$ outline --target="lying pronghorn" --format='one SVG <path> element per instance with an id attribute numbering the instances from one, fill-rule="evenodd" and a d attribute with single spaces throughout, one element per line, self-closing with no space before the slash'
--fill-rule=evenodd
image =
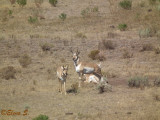
<path id="1" fill-rule="evenodd" d="M 93 83 L 98 84 L 103 82 L 104 83 L 108 83 L 108 81 L 104 79 L 106 77 L 103 76 L 100 78 L 93 74 L 84 74 L 85 80 L 84 82 L 89 83 Z"/>
<path id="2" fill-rule="evenodd" d="M 68 66 L 63 67 L 65 66 L 60 66 L 62 67 L 58 67 L 57 70 L 57 74 L 59 82 L 60 83 L 59 90 L 61 93 L 62 95 L 62 84 L 63 84 L 65 96 L 66 94 L 66 89 L 65 84 L 66 86 L 66 80 L 67 76 Z"/>
<path id="3" fill-rule="evenodd" d="M 81 62 L 79 56 L 80 52 L 77 50 L 76 54 L 75 52 L 74 54 L 71 48 L 72 55 L 73 53 L 73 58 L 74 64 L 76 71 L 79 75 L 79 80 L 80 78 L 79 83 L 79 88 L 80 86 L 81 80 L 83 75 L 86 74 L 91 74 L 91 73 L 95 75 L 100 79 L 101 79 L 102 73 L 101 75 L 101 70 L 100 66 L 94 63 L 85 62 Z"/>

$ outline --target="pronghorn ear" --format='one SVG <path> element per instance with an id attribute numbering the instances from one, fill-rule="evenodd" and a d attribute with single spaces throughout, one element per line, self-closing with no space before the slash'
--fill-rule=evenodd
<path id="1" fill-rule="evenodd" d="M 61 69 L 64 70 L 64 66 L 61 66 Z"/>
<path id="2" fill-rule="evenodd" d="M 70 51 L 73 55 L 73 53 L 72 48 L 71 46 Z"/>
<path id="3" fill-rule="evenodd" d="M 65 68 L 66 68 L 67 71 L 68 69 L 68 65 L 67 64 Z"/>

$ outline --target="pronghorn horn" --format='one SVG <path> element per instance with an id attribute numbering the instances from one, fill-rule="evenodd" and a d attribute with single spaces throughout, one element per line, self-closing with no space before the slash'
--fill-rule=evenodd
<path id="1" fill-rule="evenodd" d="M 71 46 L 70 51 L 72 53 L 73 53 L 72 48 Z"/>
<path id="2" fill-rule="evenodd" d="M 77 53 L 78 56 L 80 53 L 78 49 L 77 50 L 76 54 Z"/>

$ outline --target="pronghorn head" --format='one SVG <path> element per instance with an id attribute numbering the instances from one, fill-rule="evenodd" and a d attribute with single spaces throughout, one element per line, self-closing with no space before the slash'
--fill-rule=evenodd
<path id="1" fill-rule="evenodd" d="M 68 70 L 68 66 L 61 66 L 62 72 L 62 77 L 67 77 L 68 73 L 67 74 Z"/>
<path id="2" fill-rule="evenodd" d="M 72 57 L 73 61 L 77 61 L 79 57 L 80 52 L 79 52 L 78 48 L 76 52 L 73 52 L 72 49 L 70 50 L 73 55 L 73 59 Z"/>

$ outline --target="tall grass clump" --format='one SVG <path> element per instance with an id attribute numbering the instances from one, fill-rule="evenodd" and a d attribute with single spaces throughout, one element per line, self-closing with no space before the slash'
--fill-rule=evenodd
<path id="1" fill-rule="evenodd" d="M 151 37 L 151 30 L 148 28 L 144 29 L 141 29 L 139 32 L 139 36 L 140 38 L 144 38 Z"/>
<path id="2" fill-rule="evenodd" d="M 123 8 L 128 10 L 131 9 L 132 5 L 132 1 L 128 0 L 124 0 L 120 2 L 119 5 Z"/>
<path id="3" fill-rule="evenodd" d="M 21 66 L 25 68 L 30 64 L 31 64 L 32 60 L 31 61 L 31 57 L 30 57 L 26 54 L 22 55 L 19 59 L 19 62 Z"/>
<path id="4" fill-rule="evenodd" d="M 52 6 L 56 7 L 56 6 L 58 2 L 58 0 L 49 0 L 49 2 Z"/>
<path id="5" fill-rule="evenodd" d="M 111 40 L 102 40 L 102 43 L 105 48 L 106 49 L 110 49 L 111 50 L 115 49 L 115 46 Z"/>
<path id="6" fill-rule="evenodd" d="M 142 87 L 149 86 L 149 82 L 147 77 L 140 76 L 136 76 L 131 78 L 128 80 L 128 86 L 131 87 L 138 87 L 136 88 Z"/>
<path id="7" fill-rule="evenodd" d="M 155 5 L 157 0 L 148 0 L 149 4 L 151 5 Z"/>
<path id="8" fill-rule="evenodd" d="M 67 15 L 68 14 L 62 13 L 59 15 L 59 18 L 63 21 L 66 19 Z"/>
<path id="9" fill-rule="evenodd" d="M 37 22 L 39 20 L 37 19 L 39 18 L 35 17 L 30 16 L 28 19 L 28 22 L 32 24 Z"/>
<path id="10" fill-rule="evenodd" d="M 40 115 L 36 117 L 31 120 L 48 120 L 50 118 L 48 116 L 44 115 Z"/>
<path id="11" fill-rule="evenodd" d="M 17 0 L 17 2 L 19 5 L 23 7 L 24 6 L 27 4 L 27 0 Z"/>
<path id="12" fill-rule="evenodd" d="M 127 29 L 127 24 L 119 24 L 118 27 L 119 30 L 124 31 Z"/>

